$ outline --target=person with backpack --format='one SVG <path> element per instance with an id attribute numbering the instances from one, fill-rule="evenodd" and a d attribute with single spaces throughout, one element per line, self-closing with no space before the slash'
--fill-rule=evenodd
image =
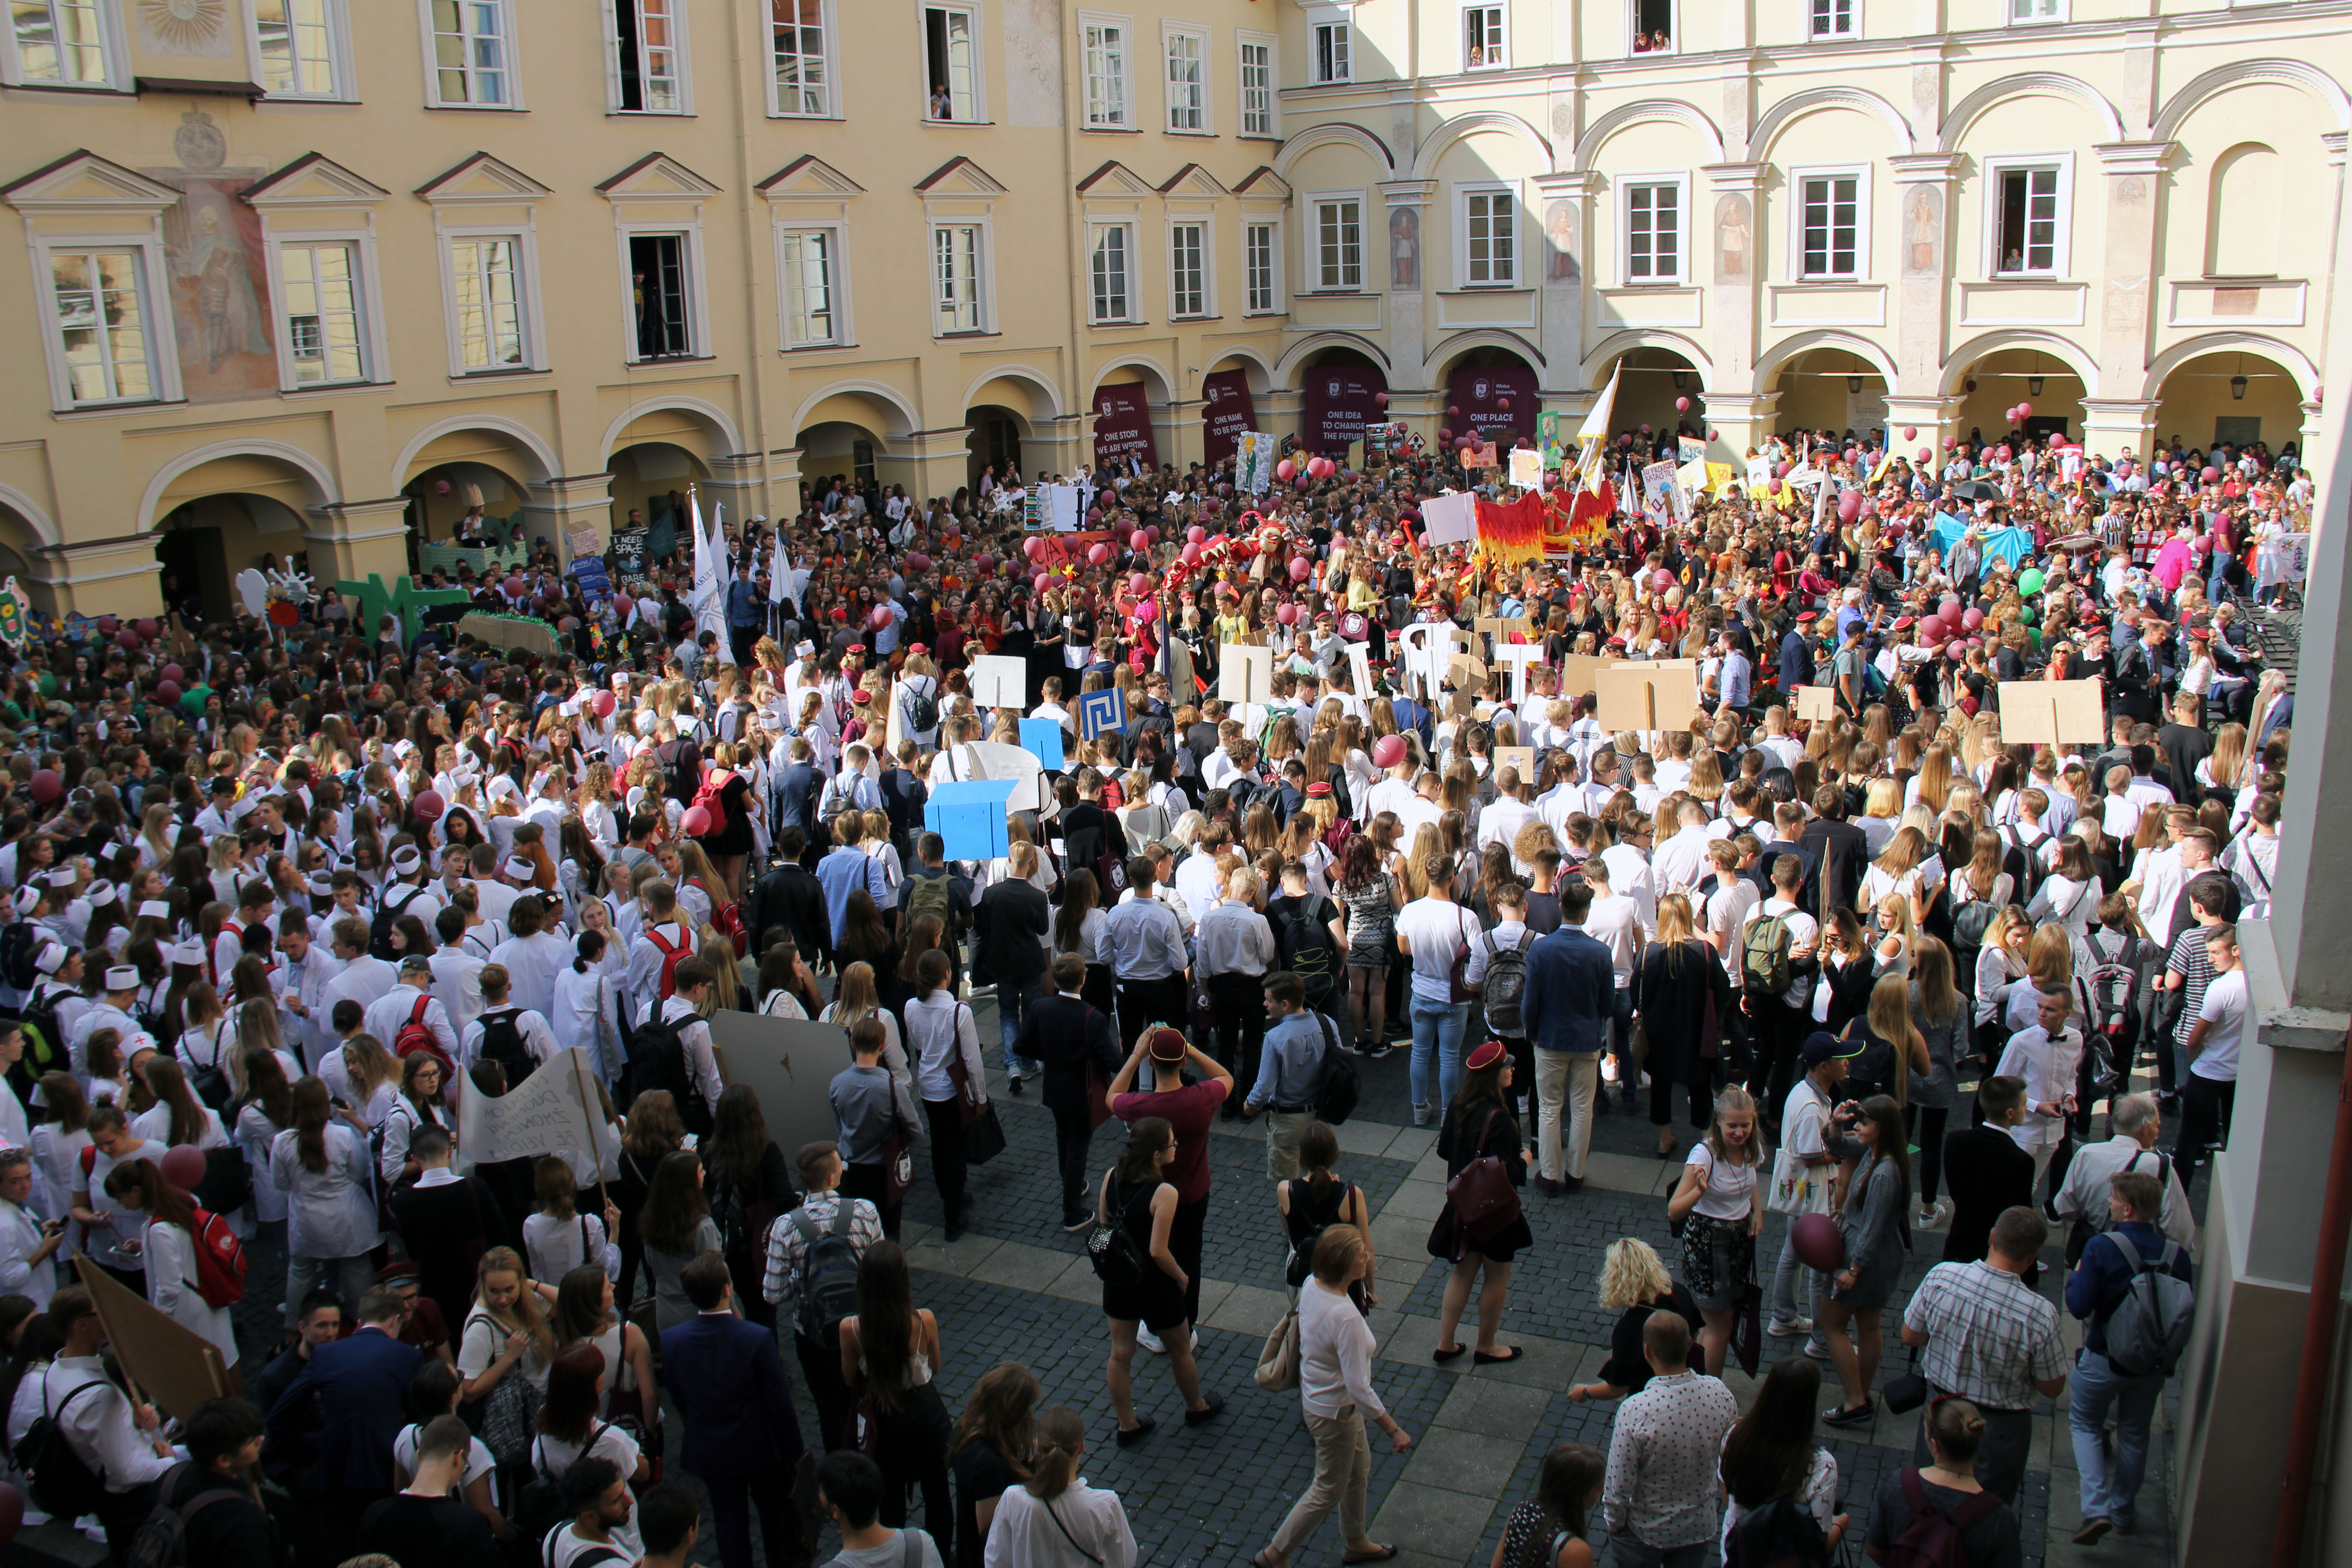
<path id="1" fill-rule="evenodd" d="M 1798 855 L 1785 854 L 1769 859 L 1771 892 L 1753 906 L 1738 937 L 1744 1003 L 1755 1043 L 1746 1088 L 1770 1118 L 1780 1111 L 1796 1071 L 1799 1048 L 1811 1030 L 1810 1006 L 1818 967 L 1820 924 L 1798 907 L 1804 866 Z"/>
<path id="2" fill-rule="evenodd" d="M 1717 1469 L 1725 1502 L 1721 1546 L 1726 1564 L 1775 1564 L 1791 1568 L 1825 1567 L 1832 1562 L 1850 1525 L 1849 1515 L 1838 1512 L 1839 1468 L 1835 1456 L 1814 1437 L 1822 1377 L 1812 1361 L 1793 1355 L 1774 1364 L 1758 1387 L 1752 1404 L 1727 1435 Z"/>
<path id="3" fill-rule="evenodd" d="M 1268 1179 L 1283 1183 L 1299 1175 L 1299 1142 L 1334 1090 L 1346 1080 L 1345 1097 L 1353 1100 L 1354 1062 L 1340 1047 L 1338 1029 L 1329 1018 L 1308 1008 L 1304 983 L 1296 974 L 1276 972 L 1265 977 L 1261 985 L 1265 1026 L 1259 1068 L 1243 1103 L 1245 1119 L 1265 1111 Z M 1331 1120 L 1343 1120 L 1350 1106 L 1334 1107 Z"/>
<path id="4" fill-rule="evenodd" d="M 230 1310 L 244 1295 L 245 1254 L 225 1218 L 196 1207 L 188 1194 L 165 1179 L 154 1162 L 142 1158 L 116 1165 L 104 1181 L 107 1196 L 146 1215 L 142 1251 L 149 1303 L 217 1348 L 224 1366 L 235 1367 L 239 1355 Z"/>
<path id="5" fill-rule="evenodd" d="M 941 1550 L 930 1533 L 919 1528 L 892 1528 L 878 1522 L 887 1488 L 880 1467 L 860 1451 L 844 1450 L 827 1454 L 815 1467 L 816 1497 L 820 1513 L 830 1517 L 839 1533 L 842 1548 L 824 1568 L 944 1568 Z"/>
<path id="6" fill-rule="evenodd" d="M 471 1055 L 460 1057 L 460 1038 L 443 1003 L 432 991 L 434 977 L 429 954 L 409 952 L 399 960 L 394 986 L 362 1011 L 362 1031 L 388 1047 L 395 1058 L 403 1059 L 422 1051 L 439 1059 L 447 1077 L 457 1062 L 475 1059 Z M 510 1081 L 520 1081 L 510 1072 Z"/>
<path id="7" fill-rule="evenodd" d="M 2136 1499 L 2145 1472 L 2152 1415 L 2189 1336 L 2195 1303 L 2189 1251 L 2158 1229 L 2156 1221 L 2168 1198 L 2156 1175 L 2126 1169 L 2110 1178 L 2109 1228 L 2091 1237 L 2065 1284 L 2067 1310 L 2085 1324 L 2083 1346 L 2075 1361 L 2069 1419 L 2080 1480 L 2082 1524 L 2072 1538 L 2077 1545 L 2093 1545 L 2111 1530 L 2134 1528 Z M 2110 1408 L 2116 1418 L 2111 1447 L 2105 1431 Z"/>
<path id="8" fill-rule="evenodd" d="M 635 1435 L 619 1424 L 604 1417 L 605 1366 L 604 1352 L 592 1343 L 574 1343 L 558 1353 L 549 1367 L 545 1400 L 538 1410 L 529 1458 L 536 1479 L 520 1489 L 516 1522 L 528 1535 L 544 1532 L 556 1521 L 548 1517 L 547 1506 L 557 1491 L 568 1491 L 573 1472 L 588 1466 L 610 1466 L 610 1482 L 642 1483 L 651 1479 L 651 1468 Z M 611 1542 L 625 1550 L 625 1562 L 635 1563 L 641 1546 L 625 1514 L 616 1519 L 608 1513 L 604 1522 Z"/>
<path id="9" fill-rule="evenodd" d="M 551 1024 L 544 1016 L 513 1001 L 509 973 L 503 965 L 494 963 L 484 966 L 478 977 L 484 999 L 484 1010 L 467 1026 L 457 1059 L 469 1067 L 480 1061 L 496 1061 L 504 1072 L 510 1092 L 560 1050 Z"/>
<path id="10" fill-rule="evenodd" d="M 54 1516 L 68 1519 L 93 1513 L 103 1527 L 110 1568 L 129 1568 L 133 1537 L 152 1510 L 157 1483 L 176 1461 L 153 1407 L 123 1393 L 111 1380 L 100 1354 L 109 1338 L 86 1287 L 73 1286 L 56 1293 L 46 1317 L 63 1340 L 62 1348 L 37 1382 L 41 1415 L 17 1450 L 20 1461 L 27 1458 L 34 1500 Z"/>
<path id="11" fill-rule="evenodd" d="M 168 1568 L 267 1568 L 282 1561 L 279 1533 L 250 1477 L 261 1451 L 265 1432 L 264 1414 L 249 1400 L 232 1396 L 208 1400 L 197 1406 L 182 1427 L 182 1439 L 191 1458 L 161 1478 L 149 1529 Z M 160 1549 L 166 1539 L 172 1543 L 168 1553 Z"/>
<path id="12" fill-rule="evenodd" d="M 541 1542 L 537 1554 L 542 1568 L 627 1568 L 643 1555 L 634 1522 L 635 1500 L 627 1471 L 611 1459 L 592 1455 L 571 1465 L 553 1486 L 558 1520 Z"/>
<path id="13" fill-rule="evenodd" d="M 1507 1515 L 1493 1568 L 1593 1568 L 1598 1559 L 1587 1537 L 1588 1521 L 1599 1506 L 1605 1479 L 1605 1458 L 1587 1443 L 1558 1444 L 1545 1456 L 1538 1475 L 1534 1495 Z"/>
<path id="14" fill-rule="evenodd" d="M 829 1451 L 842 1444 L 850 1405 L 849 1390 L 842 1376 L 838 1332 L 841 1321 L 856 1312 L 859 1260 L 874 1243 L 886 1238 L 878 1205 L 870 1200 L 844 1195 L 840 1190 L 845 1166 L 838 1144 L 823 1141 L 802 1146 L 795 1160 L 805 1194 L 800 1205 L 773 1221 L 764 1241 L 761 1296 L 771 1304 L 778 1322 L 792 1324 L 797 1356 L 817 1412 L 822 1447 Z"/>
<path id="15" fill-rule="evenodd" d="M 1873 1561 L 1896 1568 L 2022 1568 L 2024 1559 L 2018 1517 L 2012 1507 L 1977 1479 L 1978 1458 L 1991 1429 L 1982 1412 L 1969 1398 L 1954 1396 L 1931 1402 L 1923 1418 L 1920 1461 L 1881 1482 L 1874 1502 L 1864 1548 Z"/>
<path id="16" fill-rule="evenodd" d="M 2107 1200 L 2112 1177 L 2128 1171 L 2150 1175 L 2162 1193 L 2155 1224 L 2166 1237 L 2184 1247 L 2194 1247 L 2199 1229 L 2179 1167 L 2158 1145 L 2163 1127 L 2163 1117 L 2155 1094 L 2143 1092 L 2118 1097 L 2112 1104 L 2113 1138 L 2077 1148 L 2053 1204 L 2058 1219 L 2073 1222 L 2066 1247 L 2069 1259 L 2078 1261 L 2091 1236 L 2109 1228 L 2110 1209 Z"/>

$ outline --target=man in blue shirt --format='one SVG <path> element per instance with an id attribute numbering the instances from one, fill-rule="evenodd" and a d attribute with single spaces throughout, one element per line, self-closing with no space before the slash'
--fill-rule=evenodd
<path id="1" fill-rule="evenodd" d="M 1582 930 L 1592 902 L 1592 890 L 1581 878 L 1572 878 L 1559 887 L 1560 927 L 1528 948 L 1522 1004 L 1523 1029 L 1535 1053 L 1539 1151 L 1537 1184 L 1543 1193 L 1573 1192 L 1581 1186 L 1599 1081 L 1599 1054 L 1608 1041 L 1615 995 L 1614 968 L 1610 948 Z M 1562 1171 L 1562 1110 L 1572 1113 L 1566 1170 Z"/>
<path id="2" fill-rule="evenodd" d="M 1328 1051 L 1337 1045 L 1337 1035 L 1324 1017 L 1307 1009 L 1305 984 L 1297 974 L 1281 971 L 1268 975 L 1262 985 L 1266 1019 L 1258 1072 L 1244 1103 L 1245 1119 L 1267 1110 L 1268 1180 L 1294 1180 L 1299 1175 L 1298 1145 L 1306 1128 L 1315 1121 Z"/>
<path id="3" fill-rule="evenodd" d="M 752 580 L 752 558 L 748 549 L 739 561 L 735 578 L 727 586 L 725 606 L 732 663 L 740 669 L 749 669 L 752 663 L 752 652 L 764 621 L 766 605 Z"/>
<path id="4" fill-rule="evenodd" d="M 2071 1385 L 2069 1419 L 2080 1479 L 2082 1524 L 2072 1539 L 2078 1544 L 2091 1545 L 2114 1528 L 2130 1531 L 2147 1459 L 2151 1419 L 2168 1376 L 2158 1369 L 2130 1376 L 2116 1370 L 2107 1358 L 2106 1324 L 2137 1272 L 2116 1240 L 2127 1241 L 2142 1267 L 2164 1269 L 2184 1282 L 2191 1279 L 2189 1256 L 2158 1228 L 2164 1195 L 2154 1174 L 2126 1169 L 2112 1178 L 2109 1203 L 2112 1227 L 2092 1237 L 2065 1285 L 2066 1305 L 2074 1316 L 2085 1321 L 2084 1340 Z M 2117 1421 L 2111 1453 L 2104 1428 L 2112 1405 Z"/>

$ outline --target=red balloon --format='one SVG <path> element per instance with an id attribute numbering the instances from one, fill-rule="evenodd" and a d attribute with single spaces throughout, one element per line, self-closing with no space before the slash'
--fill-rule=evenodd
<path id="1" fill-rule="evenodd" d="M 1131 594 L 1140 596 L 1149 591 L 1150 584 L 1147 574 L 1140 573 L 1131 574 L 1129 583 L 1129 587 Z"/>
<path id="2" fill-rule="evenodd" d="M 1808 1268 L 1822 1273 L 1834 1273 L 1843 1266 L 1845 1249 L 1842 1235 L 1835 1221 L 1825 1213 L 1811 1213 L 1798 1215 L 1791 1224 L 1790 1236 L 1792 1248 L 1799 1260 Z"/>
<path id="3" fill-rule="evenodd" d="M 1774 470 L 1774 477 L 1784 479 L 1792 471 L 1793 465 L 1789 459 L 1782 459 L 1776 467 Z"/>
<path id="4" fill-rule="evenodd" d="M 1903 438 L 1906 441 L 1916 440 L 1917 434 L 1916 426 L 1906 426 L 1903 432 Z"/>
<path id="5" fill-rule="evenodd" d="M 1396 765 L 1403 761 L 1407 753 L 1407 743 L 1400 734 L 1381 737 L 1374 746 L 1372 759 L 1376 766 L 1385 769 Z"/>
<path id="6" fill-rule="evenodd" d="M 1459 411 L 1458 405 L 1449 405 L 1446 409 L 1446 414 L 1450 416 L 1459 416 Z"/>
<path id="7" fill-rule="evenodd" d="M 193 1188 L 203 1182 L 208 1170 L 206 1158 L 203 1151 L 193 1145 L 180 1144 L 167 1149 L 160 1162 L 160 1170 L 166 1180 L 184 1191 Z"/>
<path id="8" fill-rule="evenodd" d="M 1926 447 L 1922 447 L 1917 449 L 1916 458 L 1917 462 L 1923 465 L 1931 462 L 1933 455 L 1931 449 Z"/>
<path id="9" fill-rule="evenodd" d="M 610 689 L 601 689 L 593 694 L 593 706 L 597 716 L 601 719 L 611 718 L 616 707 L 617 700 Z"/>
<path id="10" fill-rule="evenodd" d="M 1496 398 L 1496 407 L 1498 411 L 1508 412 L 1511 406 L 1511 401 L 1507 396 Z"/>
<path id="11" fill-rule="evenodd" d="M 1848 489 L 1841 493 L 1838 502 L 1838 510 L 1841 520 L 1851 523 L 1859 514 L 1862 499 L 1859 490 Z"/>
<path id="12" fill-rule="evenodd" d="M 1678 396 L 1675 400 L 1675 407 L 1678 412 L 1687 412 L 1691 406 L 1690 400 L 1687 396 Z"/>
<path id="13" fill-rule="evenodd" d="M 1313 481 L 1309 476 L 1302 474 L 1297 477 L 1296 484 L 1297 489 L 1303 491 L 1309 489 Z"/>
<path id="14" fill-rule="evenodd" d="M 1150 542 L 1143 531 L 1139 529 L 1135 531 L 1129 535 L 1129 543 L 1131 550 L 1139 552 L 1148 549 Z"/>
<path id="15" fill-rule="evenodd" d="M 634 601 L 629 595 L 616 593 L 614 596 L 614 604 L 616 611 L 622 617 L 626 617 L 634 608 Z"/>
<path id="16" fill-rule="evenodd" d="M 1766 488 L 1769 494 L 1777 495 L 1780 493 L 1783 488 L 1783 482 L 1781 479 L 1776 476 L 1768 479 Z"/>
<path id="17" fill-rule="evenodd" d="M 1187 531 L 1187 542 L 1195 546 L 1203 544 L 1209 537 L 1205 527 L 1195 524 Z"/>
<path id="18" fill-rule="evenodd" d="M 1188 564 L 1198 563 L 1203 552 L 1201 539 L 1205 537 L 1205 530 L 1196 527 L 1191 531 L 1194 535 L 1201 536 L 1191 540 L 1184 545 L 1181 553 L 1183 561 Z"/>
<path id="19" fill-rule="evenodd" d="M 1389 402 L 1389 395 L 1386 391 L 1375 393 L 1373 400 L 1377 406 L 1385 407 Z"/>
<path id="20" fill-rule="evenodd" d="M 54 803 L 61 795 L 63 787 L 60 775 L 55 770 L 40 769 L 34 773 L 29 782 L 30 792 L 36 803 L 45 805 Z"/>
<path id="21" fill-rule="evenodd" d="M 1311 573 L 1311 563 L 1304 557 L 1293 557 L 1289 563 L 1288 570 L 1289 575 L 1294 582 L 1303 582 Z"/>
<path id="22" fill-rule="evenodd" d="M 142 618 L 136 623 L 136 628 L 142 637 L 152 639 L 159 636 L 159 625 L 153 618 Z"/>
<path id="23" fill-rule="evenodd" d="M 992 572 L 997 564 L 996 558 L 991 553 L 984 552 L 976 557 L 975 569 L 982 574 L 987 574 Z"/>
<path id="24" fill-rule="evenodd" d="M 1983 612 L 1979 608 L 1972 606 L 1963 611 L 1960 619 L 1960 624 L 1964 629 L 1972 632 L 1981 626 L 1985 618 Z"/>
<path id="25" fill-rule="evenodd" d="M 1710 428 L 1707 433 L 1707 440 L 1712 441 L 1719 439 L 1719 434 L 1717 430 Z"/>
<path id="26" fill-rule="evenodd" d="M 1033 593 L 1043 594 L 1050 584 L 1050 574 L 1042 572 L 1035 574 L 1033 581 Z"/>
<path id="27" fill-rule="evenodd" d="M 1286 626 L 1294 625 L 1297 621 L 1300 612 L 1299 606 L 1294 604 L 1285 603 L 1278 607 L 1276 613 L 1277 621 Z"/>
<path id="28" fill-rule="evenodd" d="M 1023 549 L 1024 555 L 1034 561 L 1044 547 L 1044 542 L 1041 538 L 1033 537 L 1024 541 Z"/>
<path id="29" fill-rule="evenodd" d="M 175 683 L 184 683 L 186 678 L 182 667 L 175 663 L 166 663 L 158 673 L 162 680 Z"/>
<path id="30" fill-rule="evenodd" d="M 2021 402 L 2017 409 L 2019 419 L 2021 423 L 2032 417 L 2032 405 L 2030 402 Z"/>
<path id="31" fill-rule="evenodd" d="M 912 572 L 920 573 L 929 571 L 933 563 L 929 556 L 919 552 L 909 553 L 906 560 L 906 567 Z"/>
<path id="32" fill-rule="evenodd" d="M 1437 439 L 1442 444 L 1451 443 L 1453 437 L 1453 432 L 1450 427 L 1441 427 L 1437 433 Z"/>
<path id="33" fill-rule="evenodd" d="M 118 645 L 130 651 L 136 651 L 142 644 L 142 639 L 138 632 L 129 626 L 123 626 L 115 633 L 115 639 Z"/>
<path id="34" fill-rule="evenodd" d="M 891 623 L 892 618 L 887 607 L 877 605 L 868 615 L 867 621 L 870 627 L 878 630 L 887 627 Z"/>
<path id="35" fill-rule="evenodd" d="M 710 813 L 707 807 L 699 805 L 692 805 L 686 809 L 680 819 L 680 827 L 687 836 L 698 837 L 710 833 L 712 826 Z"/>
<path id="36" fill-rule="evenodd" d="M 1276 476 L 1279 480 L 1287 481 L 1294 478 L 1297 472 L 1297 466 L 1291 458 L 1283 458 L 1276 465 Z"/>
<path id="37" fill-rule="evenodd" d="M 1113 552 L 1107 542 L 1098 542 L 1090 546 L 1087 558 L 1092 564 L 1100 565 L 1108 563 L 1112 557 Z"/>
<path id="38" fill-rule="evenodd" d="M 1654 575 L 1652 584 L 1654 590 L 1662 594 L 1671 589 L 1675 584 L 1673 574 L 1661 567 Z"/>
<path id="39" fill-rule="evenodd" d="M 445 803 L 438 792 L 429 789 L 419 792 L 414 799 L 413 807 L 415 816 L 427 824 L 438 820 L 445 811 Z M 610 692 L 600 694 L 609 698 Z"/>
<path id="40" fill-rule="evenodd" d="M 1942 438 L 1941 444 L 1943 448 L 1948 451 L 1955 449 L 1957 446 L 1957 439 L 1949 435 Z"/>
<path id="41" fill-rule="evenodd" d="M 182 694 L 182 689 L 176 682 L 166 680 L 158 683 L 155 693 L 158 700 L 168 705 L 176 702 Z"/>
<path id="42" fill-rule="evenodd" d="M 1155 545 L 1159 542 L 1161 536 L 1160 526 L 1154 524 L 1147 527 L 1143 530 L 1147 546 Z"/>

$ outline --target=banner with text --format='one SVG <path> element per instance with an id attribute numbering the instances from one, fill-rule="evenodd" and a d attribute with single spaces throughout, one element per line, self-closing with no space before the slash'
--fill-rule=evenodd
<path id="1" fill-rule="evenodd" d="M 1157 468 L 1158 459 L 1146 388 L 1138 383 L 1099 387 L 1094 396 L 1095 461 L 1097 468 L 1113 467 L 1126 472 L 1130 458 L 1139 458 L 1148 468 Z"/>
<path id="2" fill-rule="evenodd" d="M 1301 446 L 1311 454 L 1343 456 L 1349 447 L 1365 437 L 1367 427 L 1386 418 L 1379 398 L 1386 393 L 1385 377 L 1377 368 L 1328 365 L 1306 372 Z"/>
<path id="3" fill-rule="evenodd" d="M 1448 405 L 1459 413 L 1449 413 L 1446 422 L 1458 437 L 1475 433 L 1490 441 L 1503 435 L 1533 440 L 1538 433 L 1538 402 L 1535 372 L 1523 365 L 1454 369 L 1448 384 Z"/>
<path id="4" fill-rule="evenodd" d="M 551 1058 L 520 1084 L 500 1097 L 467 1090 L 459 1102 L 459 1150 L 464 1160 L 474 1166 L 568 1151 L 593 1152 L 600 1162 L 618 1153 L 618 1142 L 595 1099 L 585 1053 L 577 1047 Z"/>
<path id="5" fill-rule="evenodd" d="M 1244 370 L 1220 371 L 1205 377 L 1202 385 L 1205 460 L 1212 466 L 1232 456 L 1240 436 L 1255 427 L 1254 402 Z"/>

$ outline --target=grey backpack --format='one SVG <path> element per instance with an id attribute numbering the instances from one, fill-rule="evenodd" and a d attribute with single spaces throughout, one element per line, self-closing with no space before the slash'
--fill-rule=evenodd
<path id="1" fill-rule="evenodd" d="M 1528 954 L 1536 934 L 1531 929 L 1525 930 L 1517 945 L 1507 948 L 1498 942 L 1491 930 L 1483 934 L 1487 958 L 1482 991 L 1486 1016 L 1489 1027 L 1499 1034 L 1517 1038 L 1524 1034 L 1522 1002 L 1527 976 Z"/>
<path id="2" fill-rule="evenodd" d="M 2192 1286 L 2171 1273 L 2179 1245 L 2168 1239 L 2156 1263 L 2144 1260 L 2131 1242 L 2116 1230 L 2105 1234 L 2133 1272 L 2122 1299 L 2110 1312 L 2105 1326 L 2107 1361 L 2120 1375 L 2137 1376 L 2152 1373 L 2171 1373 L 2188 1345 L 2193 1324 L 2195 1296 Z"/>

